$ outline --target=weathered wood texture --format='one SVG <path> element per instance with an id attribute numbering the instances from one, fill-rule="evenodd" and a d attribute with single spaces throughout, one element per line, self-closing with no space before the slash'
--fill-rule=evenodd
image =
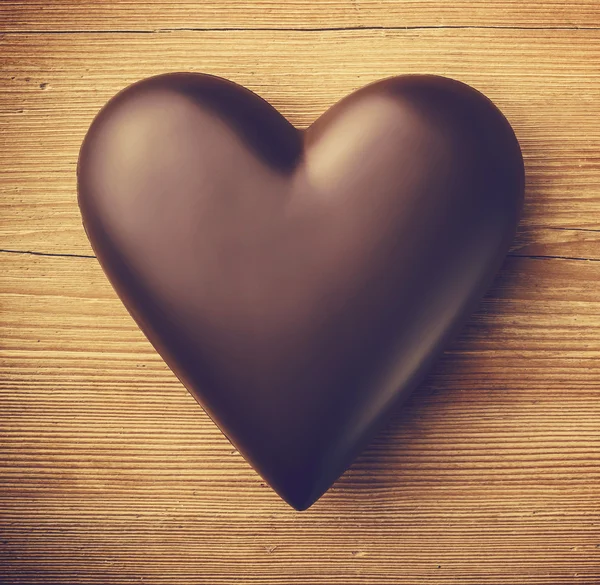
<path id="1" fill-rule="evenodd" d="M 594 0 L 376 2 L 372 0 L 316 2 L 55 2 L 0 2 L 0 74 L 0 408 L 0 583 L 338 584 L 600 584 L 600 49 L 600 5 Z M 203 71 L 229 77 L 260 93 L 299 126 L 305 126 L 346 93 L 370 81 L 393 74 L 416 72 L 442 73 L 466 81 L 489 95 L 510 118 L 521 142 L 527 166 L 527 203 L 519 236 L 491 292 L 425 384 L 344 477 L 309 512 L 295 513 L 279 500 L 236 453 L 158 357 L 130 319 L 103 276 L 83 233 L 76 204 L 75 171 L 79 145 L 94 114 L 113 93 L 140 77 L 173 70 Z"/>
<path id="2" fill-rule="evenodd" d="M 350 27 L 370 27 L 385 28 L 469 26 L 553 28 L 591 28 L 600 26 L 600 13 L 597 0 L 459 0 L 450 2 L 435 0 L 194 0 L 172 2 L 168 0 L 155 0 L 140 2 L 133 0 L 100 1 L 96 0 L 3 0 L 0 6 L 0 14 L 7 30 L 33 31 L 66 30 L 96 31 L 101 30 L 125 30 L 132 31 L 170 29 L 254 29 L 258 28 L 319 29 Z"/>

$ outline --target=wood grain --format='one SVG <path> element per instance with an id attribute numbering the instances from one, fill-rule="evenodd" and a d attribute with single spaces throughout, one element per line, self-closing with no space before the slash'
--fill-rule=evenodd
<path id="1" fill-rule="evenodd" d="M 310 2 L 297 0 L 216 0 L 171 2 L 167 0 L 152 0 L 148 2 L 121 0 L 111 2 L 60 0 L 4 0 L 0 5 L 0 22 L 4 23 L 3 30 L 36 31 L 96 31 L 100 30 L 151 31 L 195 28 L 202 30 L 220 28 L 229 30 L 237 28 L 304 29 L 353 28 L 461 27 L 484 26 L 492 27 L 569 28 L 600 28 L 600 9 L 596 0 L 459 0 L 451 2 L 439 0 L 314 0 Z"/>
<path id="2" fill-rule="evenodd" d="M 600 578 L 599 518 L 600 497 L 598 352 L 600 348 L 599 264 L 574 261 L 510 258 L 481 308 L 425 386 L 341 481 L 309 511 L 300 515 L 287 508 L 245 464 L 164 365 L 123 310 L 94 259 L 42 257 L 14 254 L 4 256 L 2 384 L 2 472 L 3 570 L 11 582 L 100 582 L 211 583 L 593 583 Z"/>
<path id="3" fill-rule="evenodd" d="M 552 227 L 600 230 L 600 116 L 591 114 L 600 100 L 600 31 L 442 30 L 417 31 L 347 31 L 307 32 L 256 31 L 218 32 L 179 32 L 156 34 L 5 35 L 0 44 L 4 90 L 0 95 L 0 167 L 2 182 L 0 248 L 60 253 L 90 254 L 75 201 L 75 169 L 79 145 L 95 113 L 115 93 L 138 78 L 173 70 L 203 71 L 231 78 L 265 97 L 295 124 L 304 128 L 341 97 L 364 84 L 389 75 L 420 72 L 446 74 L 471 84 L 491 97 L 507 115 L 516 130 L 526 159 L 528 188 L 521 243 L 536 244 L 537 253 L 544 254 L 544 241 L 573 244 L 559 246 L 564 255 L 599 257 L 594 234 L 545 233 Z"/>
<path id="4" fill-rule="evenodd" d="M 600 583 L 600 93 L 600 9 L 597 1 L 460 1 L 196 2 L 54 2 L 0 2 L 0 48 L 0 301 L 0 583 L 310 584 L 495 584 L 594 585 Z M 339 482 L 309 511 L 296 514 L 277 498 L 230 445 L 150 347 L 110 288 L 85 239 L 76 204 L 75 173 L 78 147 L 96 111 L 118 90 L 140 77 L 173 70 L 203 71 L 231 78 L 267 98 L 298 127 L 305 127 L 348 91 L 390 74 L 425 72 L 453 75 L 485 92 L 506 112 L 521 142 L 527 166 L 527 203 L 519 235 L 490 293 L 423 386 Z"/>

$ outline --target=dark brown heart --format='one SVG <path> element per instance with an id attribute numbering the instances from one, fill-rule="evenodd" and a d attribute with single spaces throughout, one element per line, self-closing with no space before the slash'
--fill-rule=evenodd
<path id="1" fill-rule="evenodd" d="M 300 510 L 308 507 L 327 490 L 371 437 L 390 410 L 414 388 L 489 285 L 511 243 L 521 209 L 524 186 L 523 163 L 518 143 L 508 122 L 486 97 L 462 83 L 435 76 L 394 77 L 365 87 L 337 103 L 304 132 L 294 128 L 276 110 L 252 92 L 221 78 L 195 74 L 168 74 L 138 82 L 113 98 L 96 117 L 81 148 L 78 170 L 79 203 L 86 231 L 102 266 L 124 304 L 162 357 L 242 454 L 285 501 Z"/>

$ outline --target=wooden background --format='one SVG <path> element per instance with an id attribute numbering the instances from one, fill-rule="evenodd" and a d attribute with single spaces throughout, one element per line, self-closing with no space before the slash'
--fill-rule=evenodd
<path id="1" fill-rule="evenodd" d="M 309 584 L 600 584 L 600 2 L 596 0 L 403 0 L 112 2 L 65 0 L 17 2 L 2 0 L 0 10 L 0 583 Z M 526 205 L 519 236 L 495 284 L 457 341 L 420 390 L 358 461 L 311 510 L 299 514 L 282 503 L 238 455 L 154 352 L 113 293 L 92 254 L 81 226 L 76 200 L 75 170 L 79 146 L 93 115 L 117 91 L 141 77 L 176 70 L 201 71 L 229 77 L 272 101 L 295 125 L 305 126 L 346 93 L 371 81 L 394 74 L 425 72 L 449 75 L 481 89 L 505 111 L 520 139 L 527 167 Z"/>

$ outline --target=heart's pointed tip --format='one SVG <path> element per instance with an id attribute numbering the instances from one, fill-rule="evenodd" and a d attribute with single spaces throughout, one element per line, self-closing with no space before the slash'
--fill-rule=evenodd
<path id="1" fill-rule="evenodd" d="M 292 505 L 292 507 L 295 511 L 302 512 L 306 511 L 311 507 L 314 502 L 298 505 Z"/>
<path id="2" fill-rule="evenodd" d="M 280 498 L 296 511 L 306 511 L 322 497 L 332 484 L 330 483 L 324 484 L 322 481 L 315 479 L 315 481 L 298 481 L 282 486 L 272 487 Z"/>
<path id="3" fill-rule="evenodd" d="M 290 506 L 295 510 L 299 512 L 302 512 L 307 510 L 318 500 L 320 496 L 315 496 L 311 493 L 304 494 L 298 493 L 292 494 L 279 494 L 282 499 Z"/>

